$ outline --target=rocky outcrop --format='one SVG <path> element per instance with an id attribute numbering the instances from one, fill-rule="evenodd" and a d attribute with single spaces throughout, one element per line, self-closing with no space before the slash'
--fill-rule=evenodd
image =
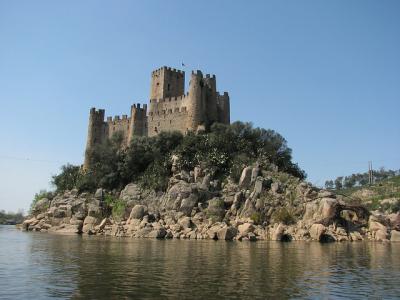
<path id="1" fill-rule="evenodd" d="M 250 241 L 263 240 L 287 241 L 298 240 L 311 240 L 323 242 L 372 240 L 381 241 L 400 241 L 400 214 L 393 214 L 388 216 L 370 212 L 362 206 L 346 203 L 345 199 L 329 191 L 316 188 L 310 184 L 283 173 L 262 170 L 258 165 L 244 167 L 238 184 L 229 179 L 222 183 L 206 170 L 196 166 L 190 173 L 176 168 L 169 182 L 168 189 L 163 193 L 141 189 L 137 184 L 128 184 L 120 193 L 97 189 L 94 194 L 83 193 L 79 194 L 76 190 L 68 191 L 51 198 L 38 201 L 32 211 L 32 216 L 24 221 L 21 227 L 29 231 L 47 231 L 57 233 L 72 233 L 91 234 L 126 237 L 167 239 L 172 238 L 191 239 L 246 240 Z M 117 219 L 113 206 L 107 201 L 111 197 L 118 199 L 121 212 Z"/>

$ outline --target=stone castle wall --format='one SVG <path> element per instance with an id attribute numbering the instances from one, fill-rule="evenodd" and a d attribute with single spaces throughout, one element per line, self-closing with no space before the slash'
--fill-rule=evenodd
<path id="1" fill-rule="evenodd" d="M 184 90 L 185 78 L 185 72 L 167 67 L 163 67 L 152 72 L 151 81 L 149 112 L 146 103 L 141 109 L 140 104 L 131 105 L 131 116 L 126 115 L 111 117 L 104 120 L 105 111 L 92 108 L 90 112 L 86 152 L 98 143 L 102 143 L 105 139 L 110 138 L 117 132 L 123 133 L 123 147 L 127 147 L 134 136 L 154 136 L 163 131 L 179 131 L 185 134 L 189 131 L 196 131 L 200 125 L 207 129 L 212 123 L 217 122 L 230 124 L 230 105 L 228 93 L 218 94 L 216 87 L 216 75 L 203 75 L 201 71 L 192 72 L 189 84 L 189 91 L 185 94 Z M 85 155 L 84 168 L 88 167 L 87 155 Z"/>

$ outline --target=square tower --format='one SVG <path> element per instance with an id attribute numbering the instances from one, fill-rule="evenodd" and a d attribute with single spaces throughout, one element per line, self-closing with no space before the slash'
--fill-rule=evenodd
<path id="1" fill-rule="evenodd" d="M 152 72 L 151 84 L 150 99 L 162 99 L 172 97 L 176 97 L 180 96 L 184 94 L 185 79 L 185 75 L 184 71 L 168 68 L 165 66 Z"/>

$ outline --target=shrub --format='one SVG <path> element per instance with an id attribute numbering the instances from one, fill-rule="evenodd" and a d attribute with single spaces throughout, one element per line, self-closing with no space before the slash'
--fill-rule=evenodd
<path id="1" fill-rule="evenodd" d="M 114 220 L 119 221 L 123 220 L 125 214 L 126 208 L 126 202 L 120 199 L 114 198 L 114 197 L 110 195 L 106 195 L 104 199 L 105 203 L 107 204 L 108 208 L 111 212 L 112 217 L 113 215 Z"/>
<path id="2" fill-rule="evenodd" d="M 56 188 L 56 192 L 61 192 L 66 190 L 70 190 L 77 187 L 78 186 L 81 179 L 80 167 L 69 164 L 68 164 L 61 166 L 61 173 L 57 175 L 52 176 L 52 183 Z"/>
<path id="3" fill-rule="evenodd" d="M 188 171 L 199 165 L 207 169 L 214 177 L 223 181 L 227 176 L 231 176 L 234 180 L 238 181 L 243 167 L 258 161 L 263 165 L 272 164 L 276 165 L 280 171 L 289 173 L 302 179 L 307 175 L 297 165 L 292 162 L 291 150 L 287 145 L 286 140 L 275 131 L 252 127 L 251 123 L 236 122 L 230 125 L 213 123 L 209 131 L 197 134 L 190 132 L 184 136 L 178 132 L 162 132 L 158 135 L 153 137 L 134 137 L 128 149 L 121 147 L 124 138 L 120 132 L 115 133 L 112 137 L 88 150 L 87 155 L 90 168 L 83 173 L 79 171 L 79 167 L 70 165 L 63 166 L 60 174 L 53 177 L 53 182 L 59 192 L 76 187 L 81 191 L 93 191 L 99 187 L 111 190 L 115 189 L 120 190 L 127 184 L 131 182 L 139 182 L 143 187 L 158 190 L 165 190 L 168 185 L 171 167 L 171 157 L 173 153 L 179 157 L 178 168 Z"/>
<path id="4" fill-rule="evenodd" d="M 52 199 L 53 197 L 53 193 L 48 191 L 44 189 L 42 190 L 41 190 L 37 193 L 35 193 L 34 198 L 31 203 L 29 211 L 29 213 L 33 213 L 32 212 L 35 206 L 38 201 L 45 198 Z"/>
<path id="5" fill-rule="evenodd" d="M 296 220 L 295 219 L 294 215 L 286 208 L 284 207 L 282 207 L 278 209 L 273 213 L 272 218 L 273 219 L 275 223 L 282 223 L 286 225 L 294 224 Z"/>
<path id="6" fill-rule="evenodd" d="M 262 218 L 263 220 L 261 213 L 257 212 L 255 213 L 253 213 L 250 217 L 250 219 L 255 223 L 253 224 L 260 225 L 262 222 Z"/>
<path id="7" fill-rule="evenodd" d="M 212 219 L 213 222 L 221 221 L 225 213 L 225 205 L 223 200 L 218 198 L 215 198 L 208 201 L 208 207 L 206 211 L 206 214 L 208 218 Z"/>

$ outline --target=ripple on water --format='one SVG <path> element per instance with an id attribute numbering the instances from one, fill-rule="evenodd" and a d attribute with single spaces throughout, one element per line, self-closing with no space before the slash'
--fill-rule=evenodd
<path id="1" fill-rule="evenodd" d="M 240 242 L 173 240 L 121 239 L 114 238 L 70 236 L 20 232 L 9 226 L 0 226 L 0 299 L 37 299 L 52 298 L 101 299 L 134 298 L 148 299 L 152 298 L 173 299 L 201 299 L 228 298 L 232 299 L 299 298 L 360 299 L 358 298 L 395 299 L 400 293 L 400 288 L 397 283 L 400 272 L 400 245 L 362 242 L 358 243 L 338 243 L 326 244 L 299 242 L 284 243 L 274 242 Z"/>

